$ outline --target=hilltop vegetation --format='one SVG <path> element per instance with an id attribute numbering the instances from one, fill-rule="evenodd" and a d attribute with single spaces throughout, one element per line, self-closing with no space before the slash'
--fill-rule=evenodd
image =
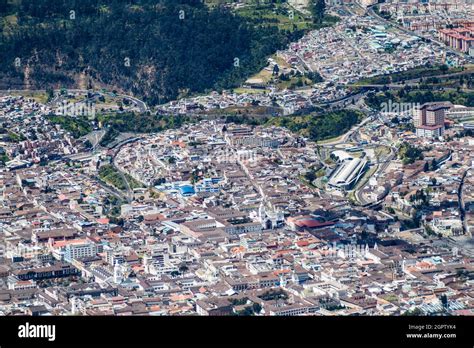
<path id="1" fill-rule="evenodd" d="M 227 123 L 245 124 L 253 126 L 260 125 L 275 126 L 284 127 L 309 139 L 315 141 L 321 141 L 339 136 L 345 133 L 362 120 L 364 116 L 363 112 L 347 109 L 328 112 L 322 112 L 301 116 L 278 116 L 274 117 L 270 116 L 252 116 L 244 114 L 240 115 L 229 115 L 220 117 Z M 174 129 L 179 128 L 183 125 L 201 120 L 201 117 L 192 117 L 181 115 L 152 115 L 148 113 L 135 113 L 130 112 L 119 114 L 99 114 L 94 122 L 99 122 L 108 130 L 100 142 L 100 146 L 107 146 L 116 139 L 122 132 L 144 133 L 154 133 L 169 129 Z M 75 117 L 77 118 L 68 118 L 67 129 L 70 130 L 84 129 L 84 125 L 87 120 L 83 118 Z M 64 126 L 62 117 L 50 117 L 50 120 Z M 78 137 L 83 134 L 77 132 L 72 132 Z"/>
<path id="2" fill-rule="evenodd" d="M 49 121 L 55 124 L 59 124 L 63 129 L 71 133 L 74 138 L 78 138 L 83 136 L 87 134 L 92 131 L 92 127 L 89 121 L 85 118 L 75 117 L 76 118 L 66 116 L 58 115 L 53 115 L 48 117 Z"/>
<path id="3" fill-rule="evenodd" d="M 474 92 L 459 90 L 444 90 L 438 91 L 434 90 L 425 90 L 418 88 L 413 88 L 408 86 L 398 91 L 386 91 L 377 93 L 371 92 L 367 96 L 366 101 L 368 105 L 375 109 L 380 110 L 382 106 L 390 102 L 409 103 L 409 105 L 422 104 L 430 102 L 435 102 L 448 101 L 456 105 L 462 105 L 470 107 L 474 107 Z"/>
<path id="4" fill-rule="evenodd" d="M 125 191 L 127 188 L 127 183 L 124 181 L 127 180 L 129 185 L 131 189 L 144 187 L 129 175 L 127 174 L 123 174 L 123 177 L 120 173 L 114 166 L 110 165 L 106 165 L 101 167 L 99 171 L 99 178 L 105 182 L 113 186 L 122 191 Z"/>
<path id="5" fill-rule="evenodd" d="M 186 123 L 199 120 L 199 118 L 191 118 L 187 116 L 179 115 L 152 115 L 149 113 L 137 113 L 127 112 L 115 114 L 99 114 L 93 121 L 81 116 L 75 117 L 69 117 L 58 115 L 53 115 L 48 117 L 49 121 L 60 126 L 71 134 L 75 138 L 79 138 L 91 132 L 93 128 L 93 124 L 101 123 L 105 128 L 106 132 L 100 143 L 101 146 L 106 146 L 115 140 L 115 139 L 122 132 L 145 133 L 150 133 L 159 132 L 168 129 L 174 129 L 179 128 Z"/>
<path id="6" fill-rule="evenodd" d="M 150 104 L 164 102 L 177 97 L 208 90 L 235 87 L 247 77 L 259 71 L 266 63 L 266 58 L 277 50 L 282 48 L 302 32 L 298 30 L 295 34 L 271 25 L 255 26 L 252 20 L 234 14 L 222 7 L 209 8 L 199 0 L 83 0 L 79 1 L 69 0 L 0 0 L 0 61 L 6 63 L 0 65 L 1 88 L 42 88 L 77 87 L 84 88 L 110 86 L 141 96 Z"/>
<path id="7" fill-rule="evenodd" d="M 398 153 L 399 158 L 401 159 L 404 165 L 412 164 L 413 163 L 417 160 L 421 160 L 424 158 L 422 149 L 418 148 L 415 147 L 407 143 L 403 143 L 400 147 Z"/>
<path id="8" fill-rule="evenodd" d="M 143 114 L 129 113 L 115 114 L 104 114 L 98 115 L 97 120 L 107 127 L 107 131 L 100 143 L 101 146 L 107 146 L 119 136 L 121 132 L 146 133 L 153 133 L 162 131 L 168 129 L 174 129 L 179 128 L 186 123 L 193 122 L 190 117 L 178 115 L 152 115 L 148 113 Z"/>
<path id="9" fill-rule="evenodd" d="M 325 140 L 339 136 L 345 133 L 362 120 L 364 114 L 361 112 L 353 110 L 340 110 L 326 113 L 319 115 L 315 115 L 280 117 L 275 117 L 266 124 L 284 127 L 314 141 L 320 141 Z"/>
<path id="10" fill-rule="evenodd" d="M 119 132 L 125 132 L 148 133 L 163 131 L 162 130 L 179 128 L 186 123 L 191 121 L 193 118 L 182 115 L 152 115 L 148 113 L 136 114 L 138 113 L 126 112 L 128 113 L 114 114 L 99 114 L 96 120 L 104 125 L 115 129 Z"/>
<path id="11" fill-rule="evenodd" d="M 385 75 L 376 76 L 359 80 L 355 85 L 380 84 L 385 84 L 396 83 L 408 80 L 434 76 L 446 74 L 459 72 L 463 71 L 464 67 L 452 68 L 451 69 L 446 65 L 437 65 L 435 66 L 427 66 L 419 67 L 400 72 L 393 73 Z"/>

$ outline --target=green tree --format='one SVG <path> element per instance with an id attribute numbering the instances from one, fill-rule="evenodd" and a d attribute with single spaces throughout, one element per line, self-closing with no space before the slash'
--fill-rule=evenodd
<path id="1" fill-rule="evenodd" d="M 183 274 L 187 272 L 188 270 L 188 266 L 184 263 L 182 263 L 179 267 L 179 272 Z"/>
<path id="2" fill-rule="evenodd" d="M 314 23 L 320 24 L 323 20 L 325 14 L 326 8 L 325 0 L 312 0 L 312 4 L 310 8 L 313 16 L 313 19 Z"/>
<path id="3" fill-rule="evenodd" d="M 417 308 L 416 308 L 412 310 L 409 310 L 403 313 L 402 316 L 419 316 L 423 315 L 423 311 L 421 309 Z"/>

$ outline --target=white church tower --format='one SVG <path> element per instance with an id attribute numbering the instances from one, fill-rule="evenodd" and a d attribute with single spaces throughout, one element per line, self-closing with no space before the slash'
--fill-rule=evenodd
<path id="1" fill-rule="evenodd" d="M 120 284 L 123 280 L 123 274 L 121 265 L 117 262 L 116 261 L 114 268 L 113 282 L 116 284 Z"/>
<path id="2" fill-rule="evenodd" d="M 284 214 L 280 210 L 268 209 L 264 201 L 262 201 L 259 207 L 258 216 L 261 224 L 264 229 L 275 229 L 279 227 L 284 224 Z"/>

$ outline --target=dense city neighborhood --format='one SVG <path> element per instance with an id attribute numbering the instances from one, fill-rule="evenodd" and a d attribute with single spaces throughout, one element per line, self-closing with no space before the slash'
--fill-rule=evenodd
<path id="1" fill-rule="evenodd" d="M 375 12 L 370 1 L 343 1 L 332 1 L 329 12 L 338 18 L 336 25 L 314 29 L 268 59 L 268 65 L 239 88 L 191 96 L 151 107 L 139 98 L 107 90 L 62 89 L 45 91 L 41 96 L 7 90 L 0 93 L 0 315 L 166 315 L 240 316 L 474 315 L 474 100 L 470 78 L 474 49 L 464 49 L 449 41 L 450 35 L 468 35 L 460 26 L 450 28 L 427 17 L 453 16 L 452 23 L 472 21 L 473 9 L 461 15 L 458 0 L 448 7 L 432 5 L 426 14 L 423 5 L 393 0 L 384 2 Z M 152 131 L 123 130 L 132 117 L 157 117 Z M 323 123 L 331 117 L 342 124 L 332 128 Z M 432 86 L 448 81 L 436 92 Z M 245 0 L 233 6 L 245 8 Z M 434 27 L 421 27 L 426 21 Z"/>

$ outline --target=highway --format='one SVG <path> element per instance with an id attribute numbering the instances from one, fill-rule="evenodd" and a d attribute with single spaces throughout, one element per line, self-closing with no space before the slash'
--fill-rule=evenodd
<path id="1" fill-rule="evenodd" d="M 97 177 L 89 177 L 93 179 L 94 179 L 97 184 L 103 189 L 110 194 L 122 200 L 127 200 L 128 202 L 129 197 L 122 192 L 111 186 L 110 186 Z"/>
<path id="2" fill-rule="evenodd" d="M 382 88 L 399 89 L 403 88 L 407 86 L 416 86 L 423 82 L 422 79 L 425 78 L 447 78 L 474 74 L 474 69 L 468 69 L 463 71 L 446 74 L 436 75 L 406 80 L 403 80 L 398 83 L 380 84 L 360 84 L 354 83 L 356 84 L 349 85 L 349 87 L 370 88 Z M 456 90 L 456 88 L 443 88 L 446 90 Z"/>
<path id="3" fill-rule="evenodd" d="M 390 153 L 384 160 L 376 162 L 377 168 L 375 172 L 374 172 L 372 176 L 382 176 L 385 171 L 396 156 L 396 148 L 392 147 L 390 147 Z M 362 186 L 358 188 L 355 192 L 355 196 L 358 202 L 363 206 L 374 203 L 375 202 L 370 202 L 365 199 L 363 192 L 366 186 L 368 185 L 370 178 L 368 178 L 363 184 Z"/>
<path id="4" fill-rule="evenodd" d="M 314 106 L 319 107 L 325 107 L 329 106 L 334 107 L 350 105 L 350 104 L 360 102 L 358 101 L 362 99 L 366 96 L 367 92 L 363 91 L 355 94 L 351 94 L 341 98 L 334 100 L 326 102 L 314 104 Z M 343 87 L 348 87 L 347 85 L 343 85 Z"/>
<path id="5" fill-rule="evenodd" d="M 112 154 L 112 164 L 113 166 L 119 174 L 124 182 L 126 186 L 126 190 L 125 197 L 130 204 L 133 200 L 133 190 L 132 190 L 128 181 L 124 173 L 115 165 L 114 161 L 116 156 L 120 150 L 122 146 L 129 143 L 134 142 L 142 138 L 138 137 L 132 137 L 134 138 L 130 138 L 123 140 L 117 144 L 111 149 L 113 153 Z"/>
<path id="6" fill-rule="evenodd" d="M 466 214 L 465 209 L 465 204 L 463 194 L 463 188 L 465 183 L 466 177 L 470 175 L 470 172 L 471 168 L 470 168 L 464 172 L 459 189 L 458 195 L 459 197 L 459 203 L 461 219 L 463 226 L 463 230 L 464 234 L 470 235 L 472 238 L 472 233 L 469 228 L 465 217 Z"/>
<path id="7" fill-rule="evenodd" d="M 106 131 L 104 130 L 95 130 L 84 136 L 80 139 L 88 140 L 91 142 L 92 146 L 91 152 L 93 152 L 100 148 L 100 142 L 102 138 L 106 133 Z"/>
<path id="8" fill-rule="evenodd" d="M 131 100 L 138 108 L 141 113 L 146 112 L 150 110 L 145 102 L 135 97 L 129 95 L 121 94 L 117 94 L 116 96 L 121 98 L 125 98 Z M 0 90 L 0 94 L 20 93 L 25 92 L 31 92 L 46 93 L 46 90 L 42 89 L 35 90 L 27 89 L 9 89 L 7 90 Z M 78 89 L 67 89 L 66 92 L 77 93 L 82 93 L 86 94 L 89 92 L 100 95 L 103 95 L 103 93 L 99 91 L 94 92 L 90 90 Z M 55 105 L 59 100 L 61 96 L 60 95 L 61 90 L 54 90 L 56 96 L 48 103 L 51 105 Z M 97 96 L 91 98 L 87 98 L 83 101 L 93 100 Z"/>
<path id="9" fill-rule="evenodd" d="M 460 236 L 445 238 L 441 239 L 453 248 L 456 247 L 460 253 L 466 255 L 470 257 L 474 257 L 474 239 L 471 235 L 468 235 L 464 236 Z"/>
<path id="10" fill-rule="evenodd" d="M 124 182 L 126 186 L 126 194 L 127 200 L 130 204 L 133 200 L 133 190 L 132 190 L 128 181 L 125 175 L 120 169 L 116 167 L 114 163 L 112 165 L 119 174 L 121 178 Z"/>
<path id="11" fill-rule="evenodd" d="M 120 94 L 119 93 L 118 97 L 120 97 L 128 99 L 134 102 L 136 104 L 139 109 L 141 113 L 148 112 L 149 110 L 149 109 L 146 103 L 139 99 L 132 96 Z"/>
<path id="12" fill-rule="evenodd" d="M 138 108 L 141 113 L 143 113 L 149 111 L 149 109 L 145 102 L 135 97 L 128 95 L 122 94 L 118 94 L 115 96 L 123 99 L 127 99 L 133 102 Z M 103 93 L 99 91 L 94 91 L 92 97 L 84 99 L 84 102 L 90 101 L 94 101 L 98 96 L 103 96 L 104 94 Z M 87 93 L 91 91 L 85 90 L 71 90 L 71 89 L 67 92 L 72 92 Z"/>
<path id="13" fill-rule="evenodd" d="M 323 147 L 333 147 L 333 146 L 342 144 L 347 142 L 350 137 L 362 127 L 370 121 L 373 121 L 374 116 L 367 116 L 362 122 L 355 126 L 353 128 L 343 135 L 336 140 L 330 142 L 322 143 L 318 144 Z"/>

